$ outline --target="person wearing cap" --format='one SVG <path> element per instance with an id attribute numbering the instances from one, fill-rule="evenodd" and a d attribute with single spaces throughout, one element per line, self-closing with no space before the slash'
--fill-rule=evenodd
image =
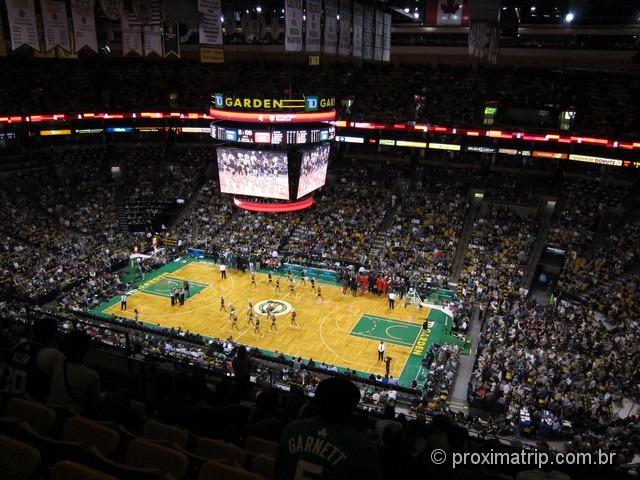
<path id="1" fill-rule="evenodd" d="M 352 414 L 360 400 L 360 391 L 353 382 L 341 377 L 332 377 L 321 381 L 316 389 L 314 403 L 317 410 L 317 416 L 290 423 L 283 432 L 276 456 L 276 477 L 280 480 L 292 480 L 302 478 L 341 480 L 355 480 L 360 479 L 377 480 L 381 477 L 376 449 L 367 436 L 356 429 L 350 421 Z"/>

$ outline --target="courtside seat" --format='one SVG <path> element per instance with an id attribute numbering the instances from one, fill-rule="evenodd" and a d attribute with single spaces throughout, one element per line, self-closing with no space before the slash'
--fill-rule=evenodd
<path id="1" fill-rule="evenodd" d="M 103 472 L 75 462 L 69 461 L 61 461 L 56 463 L 51 472 L 51 480 L 117 480 L 115 477 Z"/>
<path id="2" fill-rule="evenodd" d="M 195 450 L 196 455 L 210 459 L 227 459 L 238 465 L 244 465 L 246 458 L 246 452 L 242 449 L 232 444 L 218 440 L 199 437 L 196 441 Z"/>
<path id="3" fill-rule="evenodd" d="M 256 455 L 253 459 L 251 463 L 251 471 L 260 475 L 266 479 L 271 480 L 275 479 L 275 458 L 271 456 L 267 455 Z"/>
<path id="4" fill-rule="evenodd" d="M 13 398 L 8 402 L 5 416 L 11 418 L 27 423 L 37 432 L 42 433 L 51 429 L 56 421 L 57 416 L 55 411 L 43 404 L 26 400 L 19 398 Z"/>
<path id="5" fill-rule="evenodd" d="M 126 465 L 137 468 L 154 468 L 170 474 L 177 480 L 184 478 L 189 466 L 189 462 L 186 455 L 177 450 L 140 438 L 130 442 L 127 449 L 125 461 Z"/>
<path id="6" fill-rule="evenodd" d="M 271 455 L 275 456 L 278 448 L 278 443 L 270 441 L 257 437 L 253 436 L 249 436 L 245 441 L 244 447 L 246 451 L 255 454 L 264 454 Z"/>
<path id="7" fill-rule="evenodd" d="M 38 468 L 41 462 L 41 457 L 39 451 L 32 446 L 10 437 L 4 435 L 0 435 L 0 475 L 7 479 L 16 480 L 28 479 Z"/>
<path id="8" fill-rule="evenodd" d="M 120 436 L 116 430 L 100 424 L 91 421 L 83 417 L 76 416 L 68 419 L 64 425 L 61 436 L 62 440 L 80 442 L 90 447 L 94 447 L 102 454 L 108 457 L 118 446 L 120 442 Z"/>
<path id="9" fill-rule="evenodd" d="M 209 461 L 203 465 L 198 476 L 198 480 L 264 480 L 263 477 L 255 473 L 249 472 L 239 467 L 220 463 L 213 461 Z"/>
<path id="10" fill-rule="evenodd" d="M 187 431 L 180 428 L 153 421 L 149 421 L 144 425 L 143 438 L 157 441 L 157 440 L 176 445 L 181 449 L 185 449 L 189 440 L 189 435 Z"/>

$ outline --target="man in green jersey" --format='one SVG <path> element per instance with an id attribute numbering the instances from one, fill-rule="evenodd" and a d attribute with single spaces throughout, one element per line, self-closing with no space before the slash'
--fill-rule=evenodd
<path id="1" fill-rule="evenodd" d="M 380 480 L 380 473 L 376 450 L 367 436 L 356 429 L 349 420 L 360 399 L 360 393 L 355 384 L 343 378 L 335 377 L 323 380 L 318 386 L 315 393 L 315 399 L 318 409 L 318 416 L 293 422 L 286 427 L 282 435 L 276 459 L 276 477 L 280 480 Z"/>

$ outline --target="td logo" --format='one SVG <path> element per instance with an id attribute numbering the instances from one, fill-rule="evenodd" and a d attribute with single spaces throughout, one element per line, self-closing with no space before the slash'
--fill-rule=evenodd
<path id="1" fill-rule="evenodd" d="M 308 111 L 317 111 L 318 109 L 318 97 L 316 96 L 307 96 L 305 99 L 305 110 Z"/>
<path id="2" fill-rule="evenodd" d="M 213 96 L 214 106 L 217 108 L 223 108 L 224 104 L 224 95 L 220 93 L 214 93 Z"/>

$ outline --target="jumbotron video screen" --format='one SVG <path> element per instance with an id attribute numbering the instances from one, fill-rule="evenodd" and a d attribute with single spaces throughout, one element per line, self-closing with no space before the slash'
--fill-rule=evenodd
<path id="1" fill-rule="evenodd" d="M 302 158 L 300 178 L 297 191 L 297 198 L 300 198 L 321 187 L 325 184 L 327 172 L 330 150 L 330 145 L 327 143 L 304 150 L 302 154 Z"/>
<path id="2" fill-rule="evenodd" d="M 286 152 L 241 149 L 221 147 L 217 149 L 217 158 L 221 192 L 242 195 L 288 200 L 289 196 L 288 168 Z"/>

